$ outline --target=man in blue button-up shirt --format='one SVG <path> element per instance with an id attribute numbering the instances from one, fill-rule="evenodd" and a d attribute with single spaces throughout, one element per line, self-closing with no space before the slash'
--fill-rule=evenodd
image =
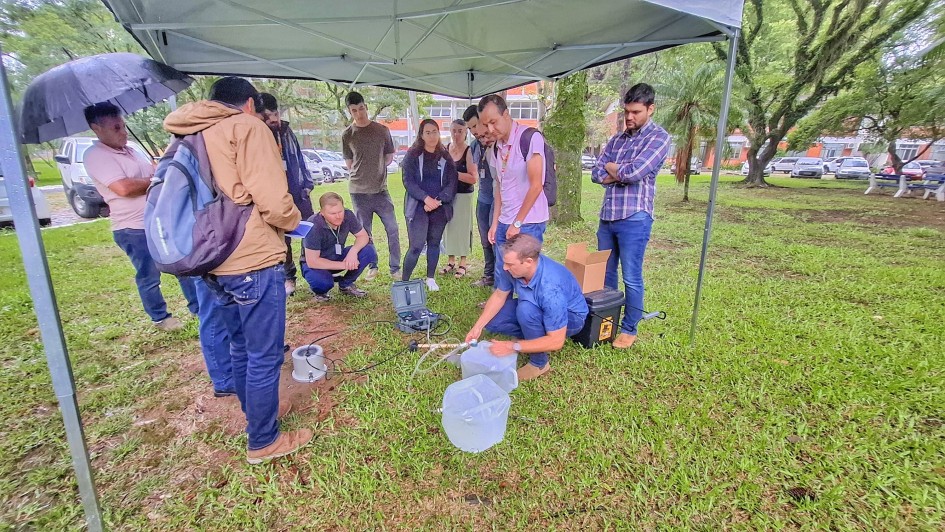
<path id="1" fill-rule="evenodd" d="M 573 275 L 564 266 L 541 254 L 541 243 L 531 235 L 520 233 L 508 239 L 500 250 L 503 254 L 503 268 L 513 279 L 511 292 L 497 287 L 486 302 L 483 312 L 466 337 L 467 342 L 480 338 L 484 329 L 493 333 L 507 335 L 517 339 L 510 341 L 493 341 L 491 351 L 495 356 L 507 356 L 522 353 L 529 353 L 529 362 L 517 370 L 519 381 L 531 380 L 550 371 L 548 352 L 560 350 L 567 338 L 581 332 L 589 310 L 581 289 Z M 518 298 L 509 297 L 512 290 Z"/>
<path id="2" fill-rule="evenodd" d="M 621 265 L 626 296 L 626 307 L 620 333 L 612 345 L 619 348 L 630 348 L 636 339 L 638 323 L 642 316 L 644 288 L 642 272 L 644 254 L 651 232 L 657 175 L 667 155 L 671 141 L 667 132 L 650 120 L 654 111 L 655 92 L 651 86 L 641 83 L 630 88 L 624 97 L 623 106 L 626 114 L 624 130 L 610 139 L 592 172 L 592 181 L 603 186 L 605 190 L 598 232 L 598 250 L 612 250 L 607 266 L 604 286 L 616 289 L 618 260 Z"/>

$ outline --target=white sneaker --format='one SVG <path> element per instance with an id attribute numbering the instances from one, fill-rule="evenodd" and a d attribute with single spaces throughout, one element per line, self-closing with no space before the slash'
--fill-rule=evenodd
<path id="1" fill-rule="evenodd" d="M 286 280 L 284 284 L 285 284 L 285 288 L 286 296 L 292 296 L 296 290 L 296 282 L 293 280 Z"/>
<path id="2" fill-rule="evenodd" d="M 374 267 L 375 268 L 368 268 L 366 272 L 364 272 L 364 280 L 369 282 L 374 280 L 379 274 L 378 268 Z"/>
<path id="3" fill-rule="evenodd" d="M 426 283 L 428 290 L 428 291 L 433 292 L 439 291 L 439 287 L 438 285 L 433 278 L 428 278 L 426 279 Z"/>

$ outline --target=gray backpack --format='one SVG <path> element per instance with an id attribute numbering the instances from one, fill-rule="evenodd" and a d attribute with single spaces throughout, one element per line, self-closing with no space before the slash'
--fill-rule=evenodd
<path id="1" fill-rule="evenodd" d="M 238 205 L 219 190 L 213 178 L 202 132 L 175 139 L 161 159 L 146 195 L 144 222 L 149 251 L 160 271 L 180 276 L 199 276 L 207 274 L 222 264 L 234 251 L 242 239 L 253 205 Z"/>

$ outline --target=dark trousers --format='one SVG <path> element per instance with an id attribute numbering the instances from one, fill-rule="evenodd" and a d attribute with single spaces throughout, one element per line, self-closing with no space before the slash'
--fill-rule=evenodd
<path id="1" fill-rule="evenodd" d="M 166 302 L 160 289 L 161 273 L 157 268 L 149 252 L 144 229 L 120 229 L 113 232 L 113 238 L 116 243 L 127 255 L 136 271 L 135 281 L 144 309 L 153 322 L 159 322 L 171 316 L 167 309 Z M 182 292 L 188 303 L 188 308 L 192 314 L 197 315 L 199 306 L 196 289 L 192 277 L 178 277 Z"/>
<path id="2" fill-rule="evenodd" d="M 286 248 L 286 255 L 284 265 L 286 280 L 290 280 L 295 281 L 297 276 L 297 270 L 294 255 L 292 241 L 291 237 L 285 236 Z M 314 212 L 310 197 L 307 196 L 293 197 L 296 206 L 300 211 L 302 215 L 302 220 L 307 220 L 313 216 Z M 300 243 L 301 253 L 300 257 L 304 259 L 304 248 Z"/>
<path id="3" fill-rule="evenodd" d="M 445 209 L 441 207 L 431 212 L 425 212 L 421 204 L 416 207 L 414 217 L 409 219 L 407 228 L 409 244 L 408 251 L 404 259 L 403 280 L 409 280 L 425 244 L 427 248 L 426 254 L 427 262 L 426 277 L 433 278 L 436 272 L 440 251 L 440 242 L 448 222 L 448 218 Z"/>
<path id="4" fill-rule="evenodd" d="M 605 287 L 618 289 L 618 262 L 620 266 L 626 297 L 625 302 L 626 306 L 621 325 L 621 332 L 637 335 L 638 324 L 641 319 L 644 306 L 644 291 L 643 268 L 644 255 L 651 233 L 653 219 L 646 211 L 639 211 L 630 217 L 622 220 L 612 221 L 601 221 L 597 233 L 599 250 L 613 250 L 608 260 L 605 278 Z"/>
<path id="5" fill-rule="evenodd" d="M 399 229 L 392 200 L 388 192 L 384 191 L 379 193 L 351 193 L 352 207 L 358 219 L 369 235 L 373 238 L 372 228 L 374 215 L 378 215 L 385 228 L 388 239 L 390 272 L 393 273 L 400 269 L 400 250 Z"/>
<path id="6" fill-rule="evenodd" d="M 231 338 L 236 338 L 236 344 L 245 346 L 245 339 L 241 338 L 240 318 L 236 304 L 222 305 L 215 294 L 200 277 L 194 277 L 195 283 L 200 304 L 199 315 L 199 339 L 207 370 L 216 392 L 234 391 L 231 351 Z"/>
<path id="7" fill-rule="evenodd" d="M 486 326 L 486 330 L 493 333 L 502 334 L 518 339 L 532 340 L 546 336 L 550 331 L 546 330 L 543 319 L 543 310 L 533 303 L 510 297 L 499 312 Z M 578 334 L 584 326 L 584 319 L 569 312 L 566 333 L 568 337 Z M 548 362 L 548 353 L 529 353 L 529 362 L 536 367 L 543 368 Z"/>
<path id="8" fill-rule="evenodd" d="M 494 277 L 496 256 L 494 246 L 489 242 L 488 235 L 492 220 L 493 205 L 477 202 L 476 213 L 477 222 L 481 245 L 483 250 L 485 265 L 483 275 L 485 277 Z"/>
<path id="9" fill-rule="evenodd" d="M 360 250 L 357 255 L 360 266 L 355 270 L 325 270 L 309 268 L 304 260 L 301 263 L 302 276 L 309 284 L 313 292 L 317 294 L 325 294 L 331 290 L 336 282 L 340 288 L 345 288 L 353 285 L 368 265 L 376 263 L 377 255 L 374 245 L 370 243 Z M 341 255 L 333 256 L 325 256 L 326 259 L 340 261 L 347 255 L 352 246 L 347 246 Z"/>
<path id="10" fill-rule="evenodd" d="M 285 358 L 284 349 L 286 310 L 285 276 L 284 267 L 280 264 L 251 272 L 234 275 L 206 275 L 204 280 L 223 308 L 238 315 L 238 327 L 233 329 L 230 339 L 230 351 L 232 363 L 232 374 L 236 392 L 247 420 L 248 450 L 257 450 L 272 444 L 279 436 L 278 410 L 280 370 Z"/>

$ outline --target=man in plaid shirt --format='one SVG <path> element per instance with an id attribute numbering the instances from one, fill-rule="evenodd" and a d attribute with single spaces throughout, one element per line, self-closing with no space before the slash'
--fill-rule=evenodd
<path id="1" fill-rule="evenodd" d="M 667 132 L 651 120 L 654 110 L 655 91 L 649 84 L 641 83 L 630 88 L 623 99 L 626 129 L 609 140 L 592 172 L 592 181 L 603 186 L 605 190 L 598 231 L 598 250 L 613 250 L 608 260 L 605 287 L 616 289 L 618 260 L 621 265 L 626 297 L 626 305 L 620 333 L 613 343 L 616 348 L 630 348 L 636 339 L 638 323 L 642 317 L 644 289 L 642 270 L 644 254 L 651 232 L 657 175 L 667 155 L 671 141 Z"/>

